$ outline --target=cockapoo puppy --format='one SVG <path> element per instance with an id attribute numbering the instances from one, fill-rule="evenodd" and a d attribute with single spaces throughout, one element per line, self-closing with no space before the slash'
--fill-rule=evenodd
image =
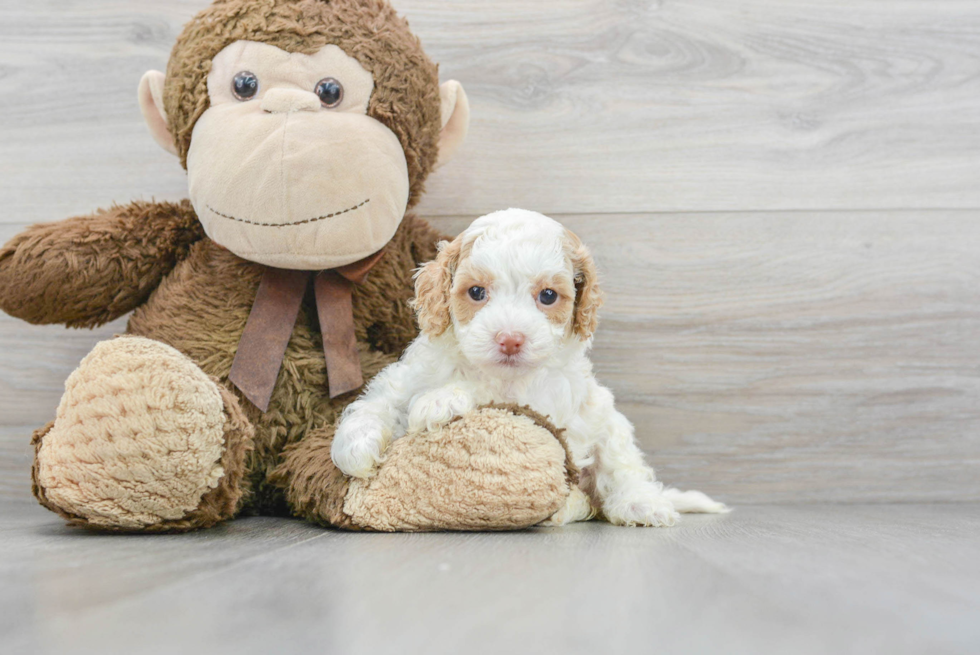
<path id="1" fill-rule="evenodd" d="M 481 217 L 451 243 L 442 243 L 438 258 L 422 267 L 417 276 L 415 305 L 422 332 L 397 363 L 390 365 L 372 380 L 364 395 L 346 408 L 333 441 L 332 459 L 348 475 L 364 479 L 373 475 L 391 440 L 416 431 L 431 430 L 490 402 L 526 405 L 549 418 L 557 428 L 563 428 L 574 462 L 582 471 L 581 488 L 574 489 L 565 507 L 550 520 L 554 525 L 589 519 L 599 512 L 610 522 L 621 525 L 670 526 L 681 512 L 725 512 L 728 508 L 699 492 L 663 488 L 637 446 L 631 422 L 615 408 L 613 394 L 596 381 L 588 355 L 602 300 L 593 259 L 579 239 L 556 221 L 535 212 L 511 209 Z"/>

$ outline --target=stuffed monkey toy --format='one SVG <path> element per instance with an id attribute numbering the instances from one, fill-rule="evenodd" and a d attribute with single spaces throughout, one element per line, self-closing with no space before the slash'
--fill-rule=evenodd
<path id="1" fill-rule="evenodd" d="M 563 507 L 575 474 L 560 436 L 544 417 L 516 407 L 485 407 L 433 432 L 398 439 L 373 478 L 351 480 L 335 469 L 330 456 L 332 434 L 340 413 L 368 379 L 397 358 L 417 333 L 412 305 L 414 269 L 435 256 L 439 234 L 407 210 L 417 204 L 427 175 L 454 152 L 466 135 L 469 109 L 462 87 L 452 80 L 439 86 L 438 73 L 405 23 L 384 0 L 217 0 L 188 23 L 173 49 L 166 73 L 148 72 L 138 88 L 141 108 L 154 140 L 178 157 L 188 174 L 189 200 L 177 203 L 137 202 L 26 230 L 0 249 L 0 309 L 31 323 L 93 328 L 132 311 L 125 335 L 98 344 L 71 375 L 53 421 L 34 434 L 33 491 L 40 503 L 75 525 L 111 531 L 172 532 L 203 528 L 243 514 L 295 515 L 324 525 L 366 530 L 513 529 L 537 524 Z"/>

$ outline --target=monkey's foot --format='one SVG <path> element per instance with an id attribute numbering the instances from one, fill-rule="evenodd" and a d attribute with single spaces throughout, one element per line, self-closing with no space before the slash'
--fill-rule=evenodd
<path id="1" fill-rule="evenodd" d="M 35 433 L 34 493 L 42 504 L 75 524 L 101 529 L 139 531 L 180 531 L 209 526 L 234 514 L 241 496 L 245 453 L 251 446 L 252 430 L 233 395 L 209 378 L 196 364 L 175 349 L 155 341 L 138 337 L 122 337 L 98 344 L 68 379 L 55 421 Z"/>
<path id="2" fill-rule="evenodd" d="M 525 528 L 539 523 L 561 510 L 576 482 L 577 475 L 560 435 L 543 417 L 523 408 L 491 406 L 475 410 L 439 429 L 400 438 L 392 443 L 376 476 L 370 479 L 350 479 L 342 511 L 353 525 L 366 529 L 386 531 L 449 530 L 503 530 Z"/>

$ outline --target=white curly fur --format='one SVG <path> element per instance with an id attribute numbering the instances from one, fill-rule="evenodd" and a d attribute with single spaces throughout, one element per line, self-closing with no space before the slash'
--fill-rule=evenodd
<path id="1" fill-rule="evenodd" d="M 632 423 L 615 408 L 612 391 L 596 382 L 588 355 L 593 337 L 581 327 L 595 322 L 567 304 L 563 323 L 549 317 L 537 297 L 541 279 L 552 280 L 574 297 L 564 299 L 580 311 L 584 297 L 591 312 L 600 304 L 592 259 L 576 237 L 554 220 L 534 212 L 512 209 L 481 217 L 419 272 L 417 303 L 421 325 L 450 326 L 424 331 L 409 347 L 401 360 L 376 375 L 361 398 L 346 408 L 331 448 L 334 462 L 346 474 L 364 479 L 373 475 L 390 441 L 412 432 L 433 429 L 488 402 L 526 404 L 563 429 L 575 463 L 583 470 L 583 493 L 573 493 L 566 506 L 549 521 L 556 525 L 591 518 L 599 509 L 608 520 L 618 525 L 667 526 L 674 524 L 680 512 L 726 512 L 728 508 L 699 492 L 664 489 L 636 444 Z M 467 289 L 453 284 L 459 272 L 461 285 L 476 271 L 487 279 L 486 300 L 468 306 Z M 525 339 L 518 355 L 506 357 L 498 343 L 498 334 L 521 333 Z M 452 307 L 461 308 L 466 315 L 460 318 Z M 449 316 L 431 316 L 438 311 Z"/>

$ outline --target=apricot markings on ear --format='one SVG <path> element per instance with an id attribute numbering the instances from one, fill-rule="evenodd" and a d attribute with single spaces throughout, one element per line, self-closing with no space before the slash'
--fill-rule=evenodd
<path id="1" fill-rule="evenodd" d="M 598 272 L 591 253 L 574 233 L 566 230 L 566 247 L 573 266 L 574 282 L 576 291 L 575 306 L 572 326 L 573 332 L 583 340 L 589 339 L 595 332 L 598 322 L 598 312 L 603 303 L 603 295 L 598 282 Z"/>
<path id="2" fill-rule="evenodd" d="M 417 314 L 420 330 L 431 336 L 438 336 L 444 333 L 452 323 L 450 308 L 450 297 L 455 269 L 458 265 L 461 248 L 461 237 L 457 237 L 453 242 L 440 242 L 437 258 L 423 265 L 416 275 L 416 295 L 413 305 Z"/>

